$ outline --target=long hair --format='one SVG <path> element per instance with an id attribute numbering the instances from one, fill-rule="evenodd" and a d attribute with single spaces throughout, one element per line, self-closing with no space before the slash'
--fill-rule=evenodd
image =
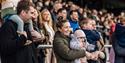
<path id="1" fill-rule="evenodd" d="M 43 16 L 44 16 L 43 13 L 45 12 L 49 12 L 49 18 L 48 25 L 52 27 L 53 23 L 52 25 L 52 18 L 49 10 L 45 8 L 45 9 L 42 10 L 39 15 L 39 19 L 40 23 L 39 21 L 40 25 L 42 25 L 44 21 Z"/>

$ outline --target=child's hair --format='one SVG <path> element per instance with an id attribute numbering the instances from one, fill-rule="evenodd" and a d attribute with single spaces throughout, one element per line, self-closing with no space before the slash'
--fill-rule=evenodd
<path id="1" fill-rule="evenodd" d="M 84 25 L 89 23 L 91 21 L 89 20 L 93 20 L 89 18 L 82 18 L 79 22 L 80 27 L 82 27 Z"/>
<path id="2" fill-rule="evenodd" d="M 56 26 L 57 28 L 61 28 L 64 24 L 65 23 L 69 21 L 67 20 L 63 20 L 63 17 L 60 16 L 58 19 L 58 23 L 57 21 Z"/>

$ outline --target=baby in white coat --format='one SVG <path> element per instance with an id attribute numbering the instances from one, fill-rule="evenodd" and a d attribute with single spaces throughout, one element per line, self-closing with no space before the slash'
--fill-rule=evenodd
<path id="1" fill-rule="evenodd" d="M 90 45 L 87 41 L 85 33 L 81 30 L 79 30 L 81 29 L 77 30 L 74 32 L 75 33 L 71 35 L 70 47 L 71 49 L 80 50 L 86 50 L 88 46 L 89 48 Z M 94 60 L 96 56 L 93 55 L 93 51 L 92 53 L 90 53 L 86 51 L 86 56 L 82 58 L 75 59 L 73 62 L 74 63 L 88 63 L 87 60 L 87 59 L 91 59 Z M 98 53 L 99 58 L 100 57 L 103 57 L 105 55 L 101 53 L 103 52 L 95 52 Z"/>
<path id="2" fill-rule="evenodd" d="M 72 38 L 70 42 L 70 48 L 78 50 L 86 50 L 87 46 L 88 42 L 87 44 L 85 33 L 81 30 L 77 30 L 74 32 L 75 33 L 71 35 L 71 39 Z M 74 60 L 73 63 L 88 63 L 87 60 L 87 58 L 85 57 L 81 58 L 79 58 Z"/>

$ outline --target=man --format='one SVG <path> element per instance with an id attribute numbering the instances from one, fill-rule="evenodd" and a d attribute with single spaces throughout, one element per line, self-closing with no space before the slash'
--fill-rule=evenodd
<path id="1" fill-rule="evenodd" d="M 72 10 L 70 13 L 70 17 L 69 21 L 72 29 L 73 29 L 73 31 L 74 33 L 76 29 L 77 30 L 79 28 L 79 24 L 78 21 L 79 23 L 78 14 L 77 10 Z"/>
<path id="2" fill-rule="evenodd" d="M 58 20 L 67 20 L 67 10 L 64 8 L 60 8 L 57 12 L 57 18 L 56 22 L 53 22 L 54 24 L 53 25 L 54 31 L 57 31 L 56 23 Z"/>
<path id="3" fill-rule="evenodd" d="M 67 20 L 67 10 L 64 8 L 62 8 L 58 10 L 57 14 L 57 18 L 62 17 L 63 20 Z"/>
<path id="4" fill-rule="evenodd" d="M 53 21 L 56 22 L 57 20 L 57 13 L 59 9 L 63 8 L 61 3 L 59 2 L 55 2 L 53 6 L 53 11 L 51 12 Z"/>
<path id="5" fill-rule="evenodd" d="M 25 27 L 24 25 L 24 30 L 27 32 L 25 32 L 22 34 L 18 35 L 17 31 L 16 33 L 17 29 L 17 24 L 13 22 L 14 21 L 8 19 L 2 26 L 0 30 L 0 49 L 1 59 L 2 63 L 36 63 L 36 59 L 34 53 L 34 49 L 33 47 L 34 43 L 32 43 L 31 39 L 31 35 L 28 31 L 29 31 L 27 27 L 26 29 L 26 26 Z M 29 19 L 31 19 L 33 12 L 31 12 L 34 8 L 32 3 L 28 1 L 20 1 L 17 6 L 17 13 L 21 19 L 22 19 L 25 24 L 26 25 L 26 23 L 28 23 Z"/>

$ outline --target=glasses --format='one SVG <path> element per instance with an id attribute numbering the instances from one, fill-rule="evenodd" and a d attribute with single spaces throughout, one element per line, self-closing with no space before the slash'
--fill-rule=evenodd
<path id="1" fill-rule="evenodd" d="M 86 37 L 77 37 L 78 40 L 83 40 L 83 42 L 86 42 L 87 41 Z"/>
<path id="2" fill-rule="evenodd" d="M 77 39 L 86 39 L 86 37 L 77 37 Z"/>

